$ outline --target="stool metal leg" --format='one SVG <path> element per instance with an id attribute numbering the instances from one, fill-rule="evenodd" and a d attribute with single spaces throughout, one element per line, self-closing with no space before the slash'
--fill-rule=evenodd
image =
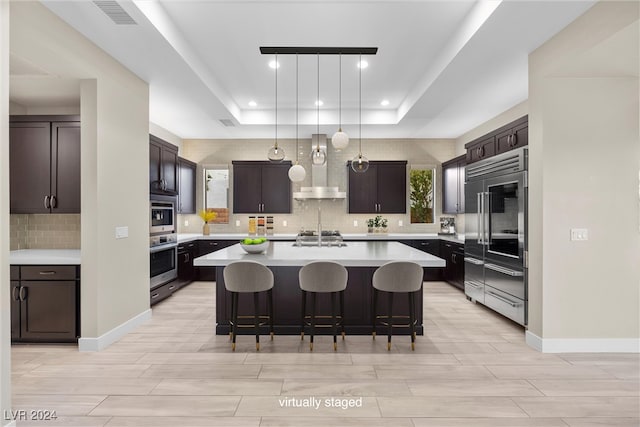
<path id="1" fill-rule="evenodd" d="M 409 318 L 410 323 L 411 343 L 411 348 L 413 352 L 415 349 L 415 336 L 416 338 L 415 329 L 415 314 L 414 297 L 414 293 L 409 291 L 408 296 L 409 302 L 410 320 Z"/>
<path id="2" fill-rule="evenodd" d="M 332 321 L 333 343 L 334 351 L 338 350 L 337 349 L 337 337 L 336 339 L 337 331 L 336 309 L 336 294 L 335 292 L 331 292 L 331 303 Z"/>
<path id="3" fill-rule="evenodd" d="M 375 288 L 373 288 L 373 297 L 372 318 L 372 335 L 374 341 L 376 337 L 376 330 L 377 310 L 378 290 Z"/>
<path id="4" fill-rule="evenodd" d="M 344 290 L 340 291 L 339 295 L 340 303 L 340 307 L 341 327 L 341 332 L 342 338 L 344 341 L 345 337 L 345 330 L 344 303 Z"/>
<path id="5" fill-rule="evenodd" d="M 256 339 L 256 350 L 258 351 L 260 350 L 259 335 L 260 334 L 259 329 L 259 296 L 257 292 L 253 292 L 254 300 L 254 320 Z"/>
<path id="6" fill-rule="evenodd" d="M 313 351 L 313 346 L 315 329 L 315 325 L 316 303 L 316 293 L 312 291 L 312 302 L 311 317 L 311 321 L 310 350 Z"/>
<path id="7" fill-rule="evenodd" d="M 268 302 L 269 320 L 270 332 L 270 336 L 271 340 L 273 340 L 274 334 L 274 316 L 273 303 L 272 288 L 267 291 Z"/>
<path id="8" fill-rule="evenodd" d="M 302 297 L 301 304 L 302 309 L 301 310 L 301 331 L 300 329 L 301 340 L 305 339 L 304 338 L 305 325 L 306 307 L 306 302 L 307 296 L 306 291 L 302 290 L 301 293 Z"/>
<path id="9" fill-rule="evenodd" d="M 235 351 L 236 343 L 237 330 L 238 314 L 238 300 L 239 294 L 236 292 L 232 292 L 232 347 L 232 351 Z"/>
<path id="10" fill-rule="evenodd" d="M 389 352 L 391 348 L 392 324 L 392 314 L 393 296 L 393 292 L 389 292 L 388 307 L 388 341 L 387 348 Z"/>

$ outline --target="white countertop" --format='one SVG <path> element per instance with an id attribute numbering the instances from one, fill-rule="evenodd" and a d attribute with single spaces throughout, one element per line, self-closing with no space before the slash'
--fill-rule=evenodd
<path id="1" fill-rule="evenodd" d="M 334 260 L 347 267 L 375 267 L 380 266 L 390 261 L 413 261 L 424 267 L 445 267 L 445 260 L 397 242 L 348 242 L 342 247 L 319 247 L 315 246 L 302 247 L 294 246 L 292 242 L 271 242 L 267 251 L 262 254 L 247 254 L 239 244 L 234 245 L 194 259 L 194 266 L 225 266 L 234 261 L 243 260 L 252 260 L 260 262 L 268 266 L 302 266 L 312 261 L 321 260 Z"/>
<path id="2" fill-rule="evenodd" d="M 26 249 L 24 250 L 18 250 L 10 251 L 9 260 L 11 265 L 81 265 L 81 251 L 78 249 Z"/>
<path id="3" fill-rule="evenodd" d="M 464 244 L 464 239 L 462 235 L 439 235 L 435 233 L 347 233 L 342 235 L 345 241 L 356 240 L 418 240 L 441 239 L 458 243 Z M 205 236 L 201 234 L 192 233 L 191 234 L 182 233 L 178 235 L 178 243 L 183 243 L 196 240 L 241 240 L 249 235 L 245 233 L 218 233 Z M 279 233 L 269 236 L 263 236 L 273 241 L 288 240 L 295 240 L 297 234 L 291 233 Z"/>

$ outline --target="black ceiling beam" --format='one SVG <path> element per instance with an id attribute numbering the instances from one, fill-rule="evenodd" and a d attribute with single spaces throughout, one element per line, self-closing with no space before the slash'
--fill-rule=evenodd
<path id="1" fill-rule="evenodd" d="M 270 54 L 289 55 L 293 54 L 310 55 L 341 55 L 376 55 L 378 48 L 376 47 L 268 47 L 262 46 L 260 49 L 261 54 Z"/>

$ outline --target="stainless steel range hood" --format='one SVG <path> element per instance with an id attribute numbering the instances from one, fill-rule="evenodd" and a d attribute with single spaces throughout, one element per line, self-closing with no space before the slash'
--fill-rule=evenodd
<path id="1" fill-rule="evenodd" d="M 346 198 L 346 192 L 340 192 L 338 187 L 328 187 L 328 161 L 323 165 L 311 165 L 311 173 L 312 187 L 301 187 L 299 192 L 294 192 L 293 197 L 297 200 L 308 200 L 313 199 L 317 200 L 328 199 L 342 199 Z M 327 151 L 327 134 L 312 134 L 312 149 L 319 143 L 321 149 Z"/>

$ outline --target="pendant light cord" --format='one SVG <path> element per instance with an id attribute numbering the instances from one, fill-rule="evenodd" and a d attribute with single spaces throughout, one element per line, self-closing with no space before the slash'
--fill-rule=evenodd
<path id="1" fill-rule="evenodd" d="M 359 72 L 359 155 L 361 158 L 362 154 L 361 146 L 362 136 L 362 125 L 361 104 L 361 89 L 362 83 L 361 85 L 362 69 L 362 56 L 360 53 L 359 58 L 360 63 Z"/>
<path id="2" fill-rule="evenodd" d="M 298 164 L 299 160 L 299 152 L 298 131 L 298 104 L 299 100 L 298 93 L 298 54 L 296 54 L 296 164 Z"/>
<path id="3" fill-rule="evenodd" d="M 341 53 L 340 52 L 339 59 L 339 131 L 342 131 L 341 124 L 341 91 L 342 87 L 341 82 L 342 59 Z"/>
<path id="4" fill-rule="evenodd" d="M 319 114 L 320 106 L 320 100 L 319 96 L 320 92 L 320 67 L 319 60 L 320 56 L 318 52 L 317 57 L 317 98 L 316 102 L 317 110 L 317 133 L 319 136 L 319 124 L 320 118 Z M 316 151 L 319 152 L 320 150 L 319 141 L 319 137 L 317 137 L 317 144 Z"/>
<path id="5" fill-rule="evenodd" d="M 278 63 L 277 58 L 278 56 L 276 52 L 275 55 L 275 143 L 274 145 L 277 151 L 278 145 L 278 132 L 277 125 L 278 115 L 277 111 L 278 104 L 277 100 L 278 92 L 278 81 L 277 77 L 278 73 Z"/>

